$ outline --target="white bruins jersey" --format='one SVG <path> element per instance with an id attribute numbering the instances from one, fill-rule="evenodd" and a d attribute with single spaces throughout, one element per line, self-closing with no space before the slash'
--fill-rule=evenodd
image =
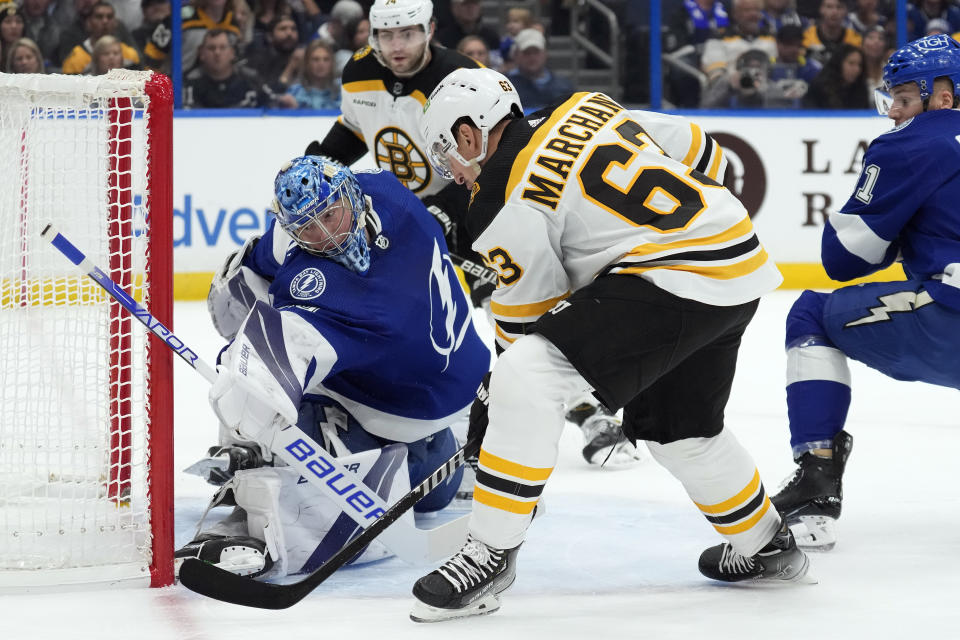
<path id="1" fill-rule="evenodd" d="M 436 193 L 450 182 L 435 174 L 427 158 L 419 124 L 427 98 L 439 82 L 450 72 L 461 67 L 475 68 L 479 66 L 475 61 L 454 51 L 431 45 L 431 61 L 419 72 L 409 79 L 398 78 L 386 67 L 379 63 L 369 46 L 357 51 L 345 67 L 342 76 L 341 116 L 337 120 L 363 141 L 378 167 L 394 174 L 403 184 L 420 198 Z"/>
<path id="2" fill-rule="evenodd" d="M 473 188 L 468 219 L 474 248 L 499 275 L 499 284 L 491 299 L 499 346 L 504 348 L 525 332 L 530 324 L 569 295 L 605 273 L 639 276 L 678 296 L 718 306 L 729 306 L 752 301 L 781 284 L 782 276 L 756 237 L 749 215 L 737 198 L 720 184 L 726 164 L 722 151 L 697 125 L 679 117 L 627 110 L 602 93 L 577 93 L 554 109 L 541 111 L 509 124 Z"/>

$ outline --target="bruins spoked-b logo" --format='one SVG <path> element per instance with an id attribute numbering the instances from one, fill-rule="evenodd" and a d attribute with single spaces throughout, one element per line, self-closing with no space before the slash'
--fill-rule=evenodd
<path id="1" fill-rule="evenodd" d="M 325 289 L 326 284 L 324 274 L 319 270 L 315 268 L 307 268 L 295 276 L 290 283 L 290 293 L 293 298 L 303 300 L 309 300 L 317 297 L 322 294 Z"/>
<path id="2" fill-rule="evenodd" d="M 408 189 L 415 193 L 419 192 L 429 184 L 431 177 L 431 170 L 424 154 L 414 143 L 406 132 L 396 127 L 386 127 L 378 132 L 375 139 L 375 156 L 378 166 L 393 173 Z"/>

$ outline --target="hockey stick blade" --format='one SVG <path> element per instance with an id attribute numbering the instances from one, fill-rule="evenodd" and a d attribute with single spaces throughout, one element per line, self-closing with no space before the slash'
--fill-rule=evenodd
<path id="1" fill-rule="evenodd" d="M 357 536 L 346 544 L 317 569 L 298 582 L 287 584 L 271 584 L 239 576 L 197 559 L 187 559 L 182 563 L 179 574 L 180 583 L 195 592 L 214 599 L 239 605 L 264 609 L 285 609 L 300 601 L 335 572 L 354 558 L 374 539 L 422 498 L 464 464 L 466 459 L 479 454 L 480 440 L 470 440 L 427 478 L 399 500 Z"/>

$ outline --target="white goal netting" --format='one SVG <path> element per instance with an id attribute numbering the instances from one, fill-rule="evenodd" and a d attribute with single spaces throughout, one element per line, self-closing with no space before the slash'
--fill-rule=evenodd
<path id="1" fill-rule="evenodd" d="M 164 402 L 152 384 L 151 349 L 144 328 L 39 235 L 51 223 L 133 297 L 150 309 L 157 286 L 169 288 L 169 273 L 158 273 L 151 259 L 152 236 L 150 187 L 151 96 L 145 89 L 151 73 L 115 72 L 103 77 L 25 76 L 0 75 L 0 395 L 0 585 L 149 578 L 154 560 L 151 471 L 151 403 Z"/>

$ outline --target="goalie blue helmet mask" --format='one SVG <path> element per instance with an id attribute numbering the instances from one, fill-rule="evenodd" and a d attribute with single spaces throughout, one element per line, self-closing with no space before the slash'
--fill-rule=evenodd
<path id="1" fill-rule="evenodd" d="M 949 78 L 953 86 L 953 96 L 960 96 L 960 43 L 947 35 L 942 34 L 926 36 L 909 43 L 894 52 L 883 69 L 882 77 L 885 91 L 877 91 L 877 106 L 881 114 L 886 115 L 885 105 L 881 104 L 884 98 L 889 99 L 889 93 L 893 87 L 913 82 L 919 87 L 921 100 L 927 101 L 932 92 L 935 79 L 944 76 Z"/>
<path id="2" fill-rule="evenodd" d="M 274 208 L 279 224 L 301 248 L 314 255 L 329 258 L 362 275 L 370 268 L 370 251 L 364 230 L 366 205 L 359 183 L 348 168 L 319 156 L 302 156 L 293 160 L 282 168 L 275 178 L 274 189 L 275 195 Z"/>

